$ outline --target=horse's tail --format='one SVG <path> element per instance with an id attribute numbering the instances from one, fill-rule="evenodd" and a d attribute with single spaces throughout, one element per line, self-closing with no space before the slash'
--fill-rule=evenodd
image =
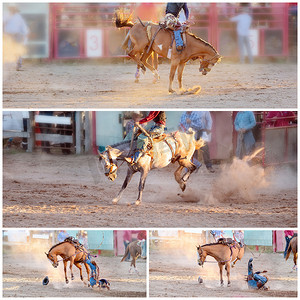
<path id="1" fill-rule="evenodd" d="M 125 260 L 128 255 L 129 251 L 129 244 L 126 248 L 125 253 L 121 261 L 122 262 Z"/>
<path id="2" fill-rule="evenodd" d="M 201 138 L 200 139 L 195 141 L 195 150 L 199 150 L 201 148 L 205 145 L 205 141 Z"/>
<path id="3" fill-rule="evenodd" d="M 133 27 L 134 23 L 132 21 L 132 14 L 129 14 L 125 12 L 125 10 L 121 8 L 121 9 L 116 10 L 115 13 L 114 18 L 115 24 L 117 28 L 128 27 Z"/>
<path id="4" fill-rule="evenodd" d="M 288 260 L 289 257 L 292 249 L 291 242 L 290 242 L 288 247 L 286 256 L 286 260 Z"/>

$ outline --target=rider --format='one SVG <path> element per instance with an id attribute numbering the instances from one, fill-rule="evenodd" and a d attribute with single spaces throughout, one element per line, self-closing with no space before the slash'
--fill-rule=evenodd
<path id="1" fill-rule="evenodd" d="M 166 123 L 166 115 L 164 111 L 150 111 L 150 112 L 147 117 L 144 118 L 138 122 L 136 123 L 138 124 L 142 124 L 147 123 L 153 120 L 156 124 L 150 128 L 149 133 L 153 139 L 154 138 L 161 136 L 164 132 L 165 127 Z M 125 160 L 126 161 L 132 165 L 136 164 L 141 156 L 147 151 L 147 147 L 149 143 L 149 137 L 143 134 L 138 135 L 137 146 L 137 150 L 134 155 L 130 157 L 126 157 Z"/>
<path id="2" fill-rule="evenodd" d="M 183 10 L 185 15 L 186 20 L 188 20 L 189 15 L 189 11 L 187 5 L 187 3 L 167 3 L 166 10 L 165 23 L 168 28 L 174 31 L 174 34 L 176 46 L 177 51 L 182 51 L 184 46 L 184 45 L 183 41 L 181 37 L 181 29 L 177 29 L 177 27 L 181 25 L 178 19 L 181 10 Z"/>
<path id="3" fill-rule="evenodd" d="M 261 275 L 258 274 L 262 273 L 266 273 L 267 271 L 260 272 L 260 271 L 253 273 L 253 266 L 252 261 L 253 263 L 253 258 L 250 258 L 248 264 L 248 275 L 246 281 L 248 282 L 248 286 L 249 288 L 258 289 L 264 289 L 268 290 L 268 287 L 265 287 L 266 282 L 267 284 L 268 278 L 268 277 Z"/>

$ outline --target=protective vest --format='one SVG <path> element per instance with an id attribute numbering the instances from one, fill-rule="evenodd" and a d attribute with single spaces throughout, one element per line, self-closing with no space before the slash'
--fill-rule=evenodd
<path id="1" fill-rule="evenodd" d="M 185 3 L 168 3 L 166 7 L 166 14 L 170 13 L 176 17 L 178 17 L 179 14 Z"/>

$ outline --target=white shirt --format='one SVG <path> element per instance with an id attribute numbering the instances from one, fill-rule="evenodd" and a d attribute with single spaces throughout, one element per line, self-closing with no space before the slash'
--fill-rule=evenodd
<path id="1" fill-rule="evenodd" d="M 15 13 L 17 14 L 11 15 L 4 20 L 4 33 L 9 34 L 19 34 L 23 36 L 24 37 L 28 35 L 29 31 L 27 26 L 24 20 L 20 14 L 19 13 Z"/>
<path id="2" fill-rule="evenodd" d="M 249 30 L 252 22 L 252 18 L 249 14 L 245 13 L 243 13 L 229 19 L 232 21 L 237 22 L 237 31 L 238 35 L 245 36 L 249 35 Z"/>

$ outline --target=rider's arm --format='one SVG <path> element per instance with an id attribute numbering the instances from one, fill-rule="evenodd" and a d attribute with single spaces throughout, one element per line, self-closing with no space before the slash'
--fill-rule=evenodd
<path id="1" fill-rule="evenodd" d="M 187 3 L 184 3 L 183 9 L 185 14 L 186 20 L 188 20 L 189 16 L 189 10 L 187 6 Z"/>

